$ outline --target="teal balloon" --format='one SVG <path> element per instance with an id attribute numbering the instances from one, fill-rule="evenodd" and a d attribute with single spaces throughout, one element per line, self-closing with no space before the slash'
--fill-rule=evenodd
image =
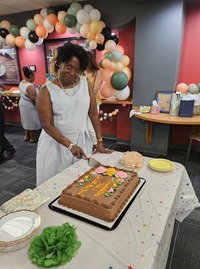
<path id="1" fill-rule="evenodd" d="M 50 14 L 57 14 L 57 11 L 55 7 L 53 6 L 51 6 L 47 8 L 47 12 L 48 16 Z"/>
<path id="2" fill-rule="evenodd" d="M 20 35 L 20 30 L 18 26 L 16 25 L 11 25 L 9 29 L 10 33 L 14 36 L 15 36 L 15 37 Z"/>
<path id="3" fill-rule="evenodd" d="M 104 69 L 104 67 L 102 63 L 103 60 L 101 60 L 98 64 L 101 69 Z"/>
<path id="4" fill-rule="evenodd" d="M 110 60 L 111 61 L 115 60 L 114 59 L 114 56 L 112 52 L 106 52 L 104 55 L 105 58 Z"/>
<path id="5" fill-rule="evenodd" d="M 188 93 L 192 94 L 196 94 L 199 93 L 199 87 L 195 84 L 190 84 L 188 87 Z"/>
<path id="6" fill-rule="evenodd" d="M 85 41 L 86 46 L 89 46 L 90 41 L 91 40 L 87 39 Z"/>
<path id="7" fill-rule="evenodd" d="M 77 21 L 75 28 L 78 33 L 80 33 L 80 29 L 82 25 L 83 24 L 81 24 L 78 22 Z"/>
<path id="8" fill-rule="evenodd" d="M 64 18 L 64 22 L 67 27 L 71 28 L 75 26 L 77 21 L 75 17 L 73 15 L 69 14 L 67 14 Z"/>
<path id="9" fill-rule="evenodd" d="M 70 14 L 76 17 L 78 11 L 82 9 L 82 7 L 80 3 L 75 2 L 71 4 L 70 7 Z"/>
<path id="10" fill-rule="evenodd" d="M 128 77 L 124 72 L 118 71 L 120 72 L 115 72 L 111 77 L 111 83 L 112 87 L 116 90 L 121 90 L 125 88 L 128 84 Z"/>
<path id="11" fill-rule="evenodd" d="M 114 50 L 112 53 L 113 55 L 113 61 L 116 63 L 120 61 L 121 61 L 122 57 L 122 53 L 118 50 Z"/>
<path id="12" fill-rule="evenodd" d="M 199 85 L 197 85 L 200 90 L 200 83 L 197 84 Z"/>
<path id="13" fill-rule="evenodd" d="M 28 27 L 30 31 L 35 31 L 37 25 L 36 24 L 33 19 L 28 19 L 26 23 L 27 29 Z"/>

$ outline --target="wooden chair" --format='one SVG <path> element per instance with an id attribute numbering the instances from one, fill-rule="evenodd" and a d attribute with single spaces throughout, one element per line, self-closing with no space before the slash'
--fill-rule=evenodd
<path id="1" fill-rule="evenodd" d="M 196 131 L 198 132 L 193 132 L 191 133 L 189 139 L 190 137 L 190 139 L 187 155 L 186 160 L 187 162 L 190 152 L 193 139 L 195 141 L 196 141 L 200 142 L 200 131 Z"/>

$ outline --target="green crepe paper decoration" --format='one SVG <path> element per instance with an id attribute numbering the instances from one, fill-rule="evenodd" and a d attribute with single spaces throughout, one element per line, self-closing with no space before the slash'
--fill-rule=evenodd
<path id="1" fill-rule="evenodd" d="M 76 228 L 68 223 L 64 223 L 63 225 L 59 226 L 53 226 L 44 228 L 41 234 L 37 236 L 31 241 L 29 249 L 29 257 L 33 263 L 45 268 L 49 268 L 55 266 L 62 265 L 70 261 L 76 254 L 81 245 L 81 243 L 78 239 L 76 232 Z"/>

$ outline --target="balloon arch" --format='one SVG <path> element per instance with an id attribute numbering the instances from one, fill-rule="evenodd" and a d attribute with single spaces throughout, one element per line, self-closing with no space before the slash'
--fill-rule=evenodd
<path id="1" fill-rule="evenodd" d="M 122 100 L 126 100 L 130 94 L 130 89 L 127 82 L 131 79 L 132 74 L 130 68 L 128 67 L 130 60 L 128 56 L 124 54 L 124 50 L 122 46 L 119 45 L 119 39 L 101 19 L 101 15 L 100 11 L 89 4 L 87 4 L 82 7 L 80 3 L 74 1 L 69 7 L 67 11 L 62 10 L 57 12 L 56 7 L 50 6 L 51 7 L 41 9 L 40 13 L 35 14 L 33 18 L 26 21 L 26 26 L 20 28 L 16 25 L 11 23 L 7 20 L 2 20 L 0 23 L 0 44 L 1 48 L 5 43 L 10 47 L 26 48 L 26 49 L 31 51 L 43 43 L 43 40 L 47 38 L 48 34 L 53 32 L 54 30 L 59 34 L 63 34 L 67 31 L 71 34 L 75 34 L 79 33 L 85 40 L 86 45 L 92 50 L 97 49 L 98 51 L 102 51 L 102 59 L 99 63 L 99 65 L 102 70 L 102 77 L 103 83 L 100 89 L 100 93 L 103 97 L 108 98 L 115 94 L 117 99 Z"/>

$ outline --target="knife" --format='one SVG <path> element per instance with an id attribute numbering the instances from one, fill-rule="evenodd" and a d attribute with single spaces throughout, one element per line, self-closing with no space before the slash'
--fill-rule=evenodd
<path id="1" fill-rule="evenodd" d="M 91 168 L 92 167 L 102 166 L 102 164 L 95 159 L 91 157 L 89 157 L 88 160 L 88 164 Z"/>

